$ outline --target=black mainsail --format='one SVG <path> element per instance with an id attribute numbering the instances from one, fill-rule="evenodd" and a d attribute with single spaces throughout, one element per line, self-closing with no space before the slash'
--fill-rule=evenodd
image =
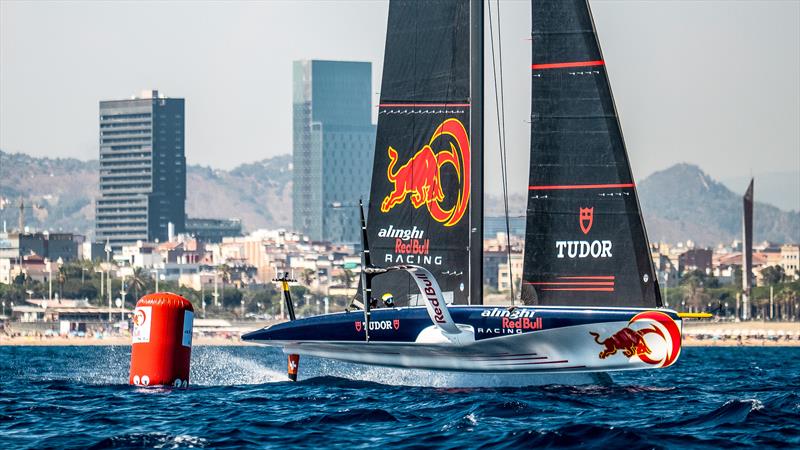
<path id="1" fill-rule="evenodd" d="M 471 178 L 474 155 L 482 150 L 479 144 L 471 142 L 470 2 L 466 0 L 438 0 L 434 1 L 394 1 L 390 3 L 369 212 L 368 235 L 372 262 L 379 266 L 414 264 L 425 267 L 434 274 L 447 298 L 457 304 L 480 303 L 480 292 L 470 300 L 470 240 L 472 199 L 482 196 L 480 180 Z M 390 292 L 399 304 L 419 291 L 406 273 L 394 272 L 374 278 L 372 288 L 374 297 Z M 477 232 L 478 248 L 482 236 Z"/>
<path id="2" fill-rule="evenodd" d="M 524 303 L 538 305 L 659 307 L 661 303 L 633 178 L 605 67 L 587 0 L 537 0 L 532 2 L 532 66 L 531 160 L 522 294 Z"/>

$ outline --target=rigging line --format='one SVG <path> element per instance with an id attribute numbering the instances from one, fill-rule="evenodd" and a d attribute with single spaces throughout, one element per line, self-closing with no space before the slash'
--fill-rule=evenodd
<path id="1" fill-rule="evenodd" d="M 495 96 L 495 101 L 497 116 L 498 137 L 501 162 L 501 171 L 503 191 L 505 213 L 508 267 L 508 275 L 512 306 L 515 302 L 512 268 L 510 234 L 510 226 L 508 206 L 507 175 L 506 155 L 505 151 L 504 116 L 502 113 L 503 106 L 500 99 L 500 89 L 498 89 L 498 81 L 497 58 L 495 54 L 494 29 L 492 18 L 492 13 L 491 0 L 488 4 L 490 40 L 492 57 L 492 65 Z M 498 1 L 498 47 L 500 43 L 499 16 L 499 0 Z M 500 82 L 502 87 L 502 63 L 500 62 L 501 81 Z"/>
<path id="2" fill-rule="evenodd" d="M 507 236 L 507 242 L 509 258 L 509 276 L 512 282 L 511 284 L 512 304 L 514 300 L 513 282 L 511 262 L 510 222 L 509 213 L 508 178 L 507 151 L 507 145 L 505 121 L 504 82 L 503 70 L 502 47 L 501 35 L 500 12 L 500 1 L 497 0 L 497 14 L 498 46 L 498 58 L 500 78 L 500 111 L 502 127 L 502 140 L 503 142 L 501 159 L 501 164 L 503 168 L 503 181 L 505 217 Z"/>

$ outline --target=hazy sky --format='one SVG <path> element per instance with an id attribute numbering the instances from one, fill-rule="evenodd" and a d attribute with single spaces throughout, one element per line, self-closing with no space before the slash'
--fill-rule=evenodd
<path id="1" fill-rule="evenodd" d="M 372 61 L 375 105 L 380 84 L 388 5 L 386 1 L 268 2 L 27 2 L 0 0 L 0 149 L 40 156 L 98 158 L 98 100 L 127 98 L 146 88 L 155 88 L 169 96 L 186 98 L 187 141 L 186 150 L 189 163 L 225 168 L 291 151 L 291 61 L 310 58 Z M 800 171 L 800 1 L 617 1 L 591 0 L 591 4 L 637 180 L 677 162 L 694 162 L 718 179 L 777 171 Z M 501 10 L 507 129 L 512 192 L 524 192 L 528 174 L 530 94 L 530 9 L 528 1 L 502 1 Z M 493 91 L 487 89 L 487 189 L 498 193 Z"/>

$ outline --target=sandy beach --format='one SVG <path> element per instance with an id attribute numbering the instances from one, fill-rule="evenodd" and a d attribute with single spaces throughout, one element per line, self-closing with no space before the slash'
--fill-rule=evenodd
<path id="1" fill-rule="evenodd" d="M 800 346 L 800 322 L 772 322 L 760 321 L 738 322 L 711 322 L 700 320 L 686 320 L 683 326 L 683 346 L 689 347 L 696 346 L 708 347 L 719 346 L 790 346 L 795 347 Z"/>

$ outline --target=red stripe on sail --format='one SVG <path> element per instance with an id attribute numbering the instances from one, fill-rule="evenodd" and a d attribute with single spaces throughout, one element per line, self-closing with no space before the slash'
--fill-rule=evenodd
<path id="1" fill-rule="evenodd" d="M 619 188 L 634 188 L 636 183 L 626 183 L 624 184 L 597 184 L 575 185 L 551 185 L 533 186 L 529 186 L 529 190 L 562 190 L 585 189 L 596 189 Z"/>
<path id="2" fill-rule="evenodd" d="M 572 286 L 577 285 L 600 286 L 614 286 L 615 282 L 611 281 L 607 282 L 603 281 L 597 281 L 591 282 L 587 281 L 585 282 L 525 282 L 525 284 L 532 285 L 565 285 Z"/>
<path id="3" fill-rule="evenodd" d="M 542 288 L 543 291 L 588 291 L 609 292 L 613 292 L 614 288 L 590 287 L 592 288 Z"/>
<path id="4" fill-rule="evenodd" d="M 562 276 L 556 278 L 561 279 L 566 279 L 587 280 L 615 280 L 615 276 Z"/>
<path id="5" fill-rule="evenodd" d="M 535 70 L 548 69 L 565 68 L 580 67 L 601 66 L 605 65 L 603 60 L 596 60 L 594 61 L 565 62 L 557 63 L 531 64 L 531 69 Z"/>

